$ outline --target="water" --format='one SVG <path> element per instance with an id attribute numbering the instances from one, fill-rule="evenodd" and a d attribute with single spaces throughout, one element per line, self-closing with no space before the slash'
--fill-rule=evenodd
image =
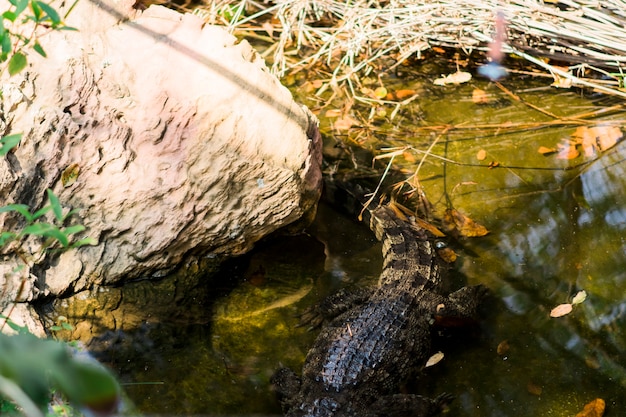
<path id="1" fill-rule="evenodd" d="M 464 86 L 433 88 L 425 67 L 398 78 L 382 78 L 388 89 L 413 88 L 421 97 L 390 120 L 391 106 L 378 108 L 369 128 L 360 129 L 359 144 L 376 155 L 384 145 L 407 150 L 393 160 L 394 178 L 404 179 L 414 173 L 425 151 L 436 141 L 419 172 L 420 181 L 437 217 L 452 206 L 490 229 L 487 237 L 451 239 L 450 243 L 459 255 L 451 278 L 455 285 L 484 283 L 491 290 L 479 328 L 466 334 L 443 334 L 436 342 L 446 357 L 412 384 L 419 392 L 433 396 L 446 391 L 456 396 L 449 416 L 573 416 L 596 397 L 606 400 L 608 416 L 626 415 L 624 392 L 626 385 L 626 298 L 626 140 L 594 156 L 563 160 L 537 152 L 540 146 L 553 147 L 587 121 L 573 116 L 614 105 L 608 99 L 578 92 L 547 90 L 545 81 L 525 80 L 505 85 L 528 102 L 560 116 L 558 120 L 517 101 L 493 85 L 477 79 Z M 96 336 L 90 345 L 119 373 L 130 398 L 143 413 L 228 415 L 279 414 L 280 409 L 268 380 L 280 363 L 298 370 L 316 334 L 297 327 L 297 313 L 343 286 L 372 285 L 381 268 L 380 246 L 369 231 L 346 215 L 322 204 L 316 221 L 302 237 L 278 237 L 262 243 L 249 255 L 229 262 L 211 280 L 201 274 L 190 283 L 173 277 L 152 285 L 164 298 L 146 297 L 139 283 L 99 293 L 118 301 L 108 303 L 115 320 L 95 326 L 98 307 L 85 314 L 76 298 L 63 312 L 79 330 L 91 326 L 92 332 L 75 333 L 85 339 Z M 338 152 L 332 137 L 356 134 L 326 129 L 328 154 L 341 157 L 340 170 L 371 174 L 367 152 L 348 147 Z M 588 297 L 566 317 L 550 318 L 551 308 L 570 301 L 582 289 Z M 475 105 L 470 98 L 475 87 L 484 88 L 493 99 L 489 105 Z M 592 125 L 610 121 L 621 128 L 626 113 L 614 112 Z M 376 170 L 379 176 L 388 159 L 383 159 Z M 304 83 L 294 81 L 294 92 Z M 329 107 L 342 105 L 337 98 Z M 487 157 L 478 160 L 481 149 Z M 357 108 L 367 115 L 368 107 Z"/>

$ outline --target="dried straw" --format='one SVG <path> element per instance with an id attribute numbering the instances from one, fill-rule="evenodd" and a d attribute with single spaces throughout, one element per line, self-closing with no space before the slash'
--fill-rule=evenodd
<path id="1" fill-rule="evenodd" d="M 229 27 L 234 31 L 259 31 L 263 28 L 279 35 L 274 52 L 273 71 L 280 75 L 317 63 L 326 63 L 332 70 L 333 82 L 348 80 L 357 74 L 367 74 L 378 60 L 392 56 L 398 63 L 412 56 L 418 56 L 433 46 L 451 47 L 470 53 L 475 50 L 486 51 L 493 35 L 496 12 L 501 12 L 506 16 L 508 36 L 505 52 L 515 54 L 560 76 L 569 79 L 572 85 L 599 87 L 607 92 L 626 96 L 618 87 L 622 86 L 621 70 L 626 62 L 626 0 L 560 0 L 557 5 L 551 0 L 439 0 L 435 1 L 405 0 L 281 0 L 271 3 L 242 0 L 238 3 L 229 2 L 230 10 L 248 10 L 248 17 L 238 13 L 229 17 Z M 579 77 L 587 70 L 597 71 L 614 79 L 612 85 L 605 82 L 600 84 Z M 577 74 L 545 63 L 542 57 L 549 57 L 571 64 L 583 64 L 576 67 Z M 213 20 L 223 16 L 213 2 L 210 8 Z M 300 60 L 293 60 L 295 50 L 299 52 Z"/>

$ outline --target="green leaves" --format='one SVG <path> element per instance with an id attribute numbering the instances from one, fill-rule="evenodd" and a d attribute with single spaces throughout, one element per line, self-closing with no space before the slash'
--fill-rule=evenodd
<path id="1" fill-rule="evenodd" d="M 44 247 L 50 247 L 54 242 L 58 242 L 65 248 L 74 248 L 86 245 L 92 245 L 97 243 L 93 238 L 85 238 L 72 243 L 71 242 L 73 236 L 85 230 L 84 225 L 72 225 L 65 227 L 62 226 L 75 211 L 71 211 L 65 214 L 58 198 L 49 188 L 47 192 L 49 204 L 31 214 L 28 206 L 21 204 L 13 204 L 0 207 L 0 213 L 13 212 L 19 213 L 26 221 L 26 226 L 19 232 L 4 232 L 0 233 L 0 246 L 5 245 L 14 240 L 19 240 L 28 235 L 38 236 L 52 241 L 46 243 Z M 56 224 L 39 221 L 40 218 L 52 210 Z"/>
<path id="2" fill-rule="evenodd" d="M 27 66 L 28 62 L 26 48 L 30 45 L 35 52 L 43 57 L 47 57 L 45 50 L 37 38 L 37 28 L 41 26 L 54 30 L 77 30 L 65 25 L 56 9 L 46 2 L 39 0 L 9 0 L 10 8 L 2 13 L 0 20 L 0 64 L 8 61 L 7 68 L 11 76 L 18 74 Z M 5 20 L 11 22 L 9 26 L 10 30 L 4 25 Z"/>
<path id="3" fill-rule="evenodd" d="M 39 339 L 30 334 L 20 334 L 12 336 L 0 334 L 0 394 L 18 403 L 14 390 L 7 389 L 16 387 L 41 409 L 45 409 L 49 401 L 50 391 L 57 391 L 64 395 L 70 402 L 93 411 L 110 410 L 119 402 L 120 392 L 119 384 L 108 370 L 89 358 L 81 358 L 80 354 L 72 355 L 65 343 Z"/>
<path id="4" fill-rule="evenodd" d="M 0 138 L 0 157 L 4 156 L 14 147 L 20 142 L 22 138 L 22 134 L 14 134 L 8 135 Z"/>

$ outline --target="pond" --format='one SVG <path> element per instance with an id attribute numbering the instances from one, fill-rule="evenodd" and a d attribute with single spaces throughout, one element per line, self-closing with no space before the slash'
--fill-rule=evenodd
<path id="1" fill-rule="evenodd" d="M 450 244 L 459 256 L 449 277 L 456 286 L 482 283 L 490 289 L 478 328 L 465 333 L 441 335 L 435 344 L 446 356 L 412 382 L 410 388 L 432 397 L 447 391 L 455 396 L 448 416 L 573 416 L 596 397 L 606 401 L 606 416 L 626 415 L 626 330 L 626 141 L 604 139 L 621 131 L 626 115 L 619 102 L 588 92 L 552 89 L 549 80 L 516 76 L 503 82 L 503 89 L 482 79 L 456 86 L 434 87 L 431 80 L 456 68 L 422 63 L 401 75 L 383 74 L 370 80 L 369 90 L 382 86 L 389 92 L 408 91 L 416 98 L 394 114 L 394 105 L 371 101 L 354 105 L 352 113 L 366 116 L 349 130 L 336 122 L 344 116 L 327 110 L 344 108 L 345 100 L 301 98 L 320 114 L 326 138 L 327 176 L 340 172 L 357 177 L 380 178 L 389 161 L 394 182 L 407 179 L 401 190 L 413 194 L 419 185 L 432 205 L 432 217 L 439 218 L 452 207 L 490 230 L 486 237 L 450 237 Z M 341 287 L 374 285 L 381 268 L 381 247 L 369 230 L 350 216 L 323 202 L 311 227 L 301 236 L 275 236 L 258 244 L 252 253 L 224 264 L 209 280 L 195 266 L 196 278 L 167 277 L 156 283 L 137 282 L 60 303 L 57 310 L 77 328 L 74 336 L 88 341 L 90 348 L 121 376 L 126 392 L 139 411 L 146 414 L 279 415 L 281 410 L 269 383 L 270 376 L 282 364 L 299 371 L 317 332 L 297 327 L 297 313 Z M 561 317 L 550 317 L 553 307 L 571 303 L 578 293 L 587 297 L 572 306 L 572 312 Z M 296 77 L 290 83 L 295 94 L 306 93 L 308 80 Z M 472 97 L 479 88 L 488 98 L 488 103 L 475 103 Z M 95 319 L 96 311 L 107 307 L 108 319 Z M 371 169 L 371 155 L 379 155 L 377 168 Z M 162 298 L 156 299 L 142 285 L 158 291 Z"/>

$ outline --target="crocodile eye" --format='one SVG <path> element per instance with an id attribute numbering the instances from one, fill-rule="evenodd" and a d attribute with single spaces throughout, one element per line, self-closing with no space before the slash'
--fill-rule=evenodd
<path id="1" fill-rule="evenodd" d="M 440 250 L 448 247 L 448 244 L 446 242 L 438 240 L 438 241 L 435 242 L 435 248 Z"/>

